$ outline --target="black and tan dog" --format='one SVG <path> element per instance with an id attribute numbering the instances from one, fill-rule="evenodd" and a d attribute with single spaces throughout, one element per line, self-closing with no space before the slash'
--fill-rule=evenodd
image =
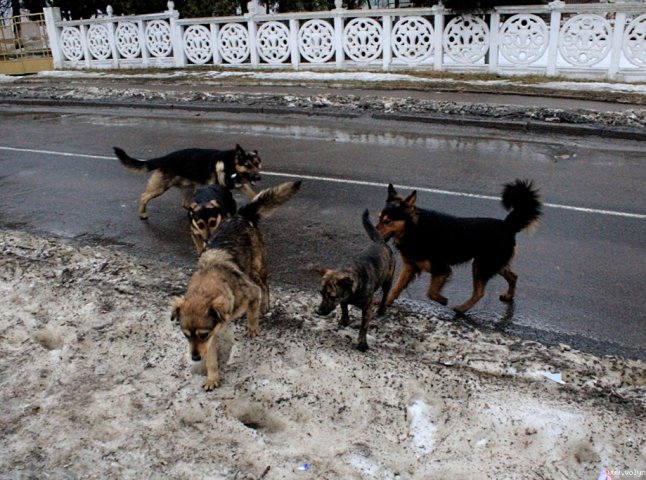
<path id="1" fill-rule="evenodd" d="M 257 151 L 246 151 L 237 144 L 235 149 L 229 150 L 201 149 L 195 148 L 179 150 L 160 157 L 148 160 L 140 160 L 130 157 L 122 148 L 114 147 L 115 154 L 123 165 L 128 168 L 140 172 L 153 171 L 146 188 L 140 197 L 139 214 L 141 219 L 147 219 L 146 206 L 153 199 L 161 195 L 173 186 L 181 188 L 184 208 L 188 208 L 190 200 L 197 185 L 221 184 L 230 189 L 239 189 L 250 199 L 256 195 L 250 184 L 260 180 L 261 160 Z"/>
<path id="2" fill-rule="evenodd" d="M 210 185 L 197 189 L 191 200 L 188 211 L 192 239 L 198 252 L 201 253 L 205 248 L 206 242 L 218 227 L 223 218 L 231 217 L 236 213 L 237 205 L 230 190 L 226 187 L 221 185 Z"/>
<path id="3" fill-rule="evenodd" d="M 352 261 L 349 265 L 340 269 L 321 269 L 321 292 L 322 300 L 316 312 L 320 315 L 329 315 L 340 303 L 342 312 L 339 326 L 347 326 L 349 321 L 348 304 L 361 308 L 362 316 L 357 348 L 361 351 L 366 351 L 368 346 L 366 337 L 369 323 L 372 317 L 373 296 L 378 289 L 382 289 L 382 300 L 378 310 L 378 315 L 385 314 L 386 299 L 390 290 L 395 269 L 395 262 L 391 249 L 369 219 L 369 211 L 365 210 L 362 219 L 364 228 L 372 243 L 356 257 Z"/>
<path id="4" fill-rule="evenodd" d="M 197 269 L 190 280 L 185 296 L 175 299 L 171 318 L 179 323 L 189 342 L 189 352 L 194 362 L 204 359 L 208 377 L 203 385 L 207 391 L 219 386 L 219 373 L 216 342 L 218 334 L 227 323 L 247 314 L 249 336 L 259 335 L 259 316 L 269 310 L 269 292 L 267 277 L 265 244 L 261 233 L 257 226 L 260 219 L 268 216 L 277 208 L 294 196 L 300 187 L 300 182 L 287 182 L 260 192 L 251 202 L 240 208 L 233 217 L 223 219 L 209 240 L 206 249 L 199 258 Z"/>
<path id="5" fill-rule="evenodd" d="M 505 219 L 457 217 L 417 207 L 415 190 L 406 199 L 398 195 L 392 184 L 388 186 L 388 194 L 385 207 L 381 213 L 377 229 L 386 238 L 393 237 L 403 263 L 399 277 L 387 300 L 389 306 L 409 284 L 414 277 L 423 271 L 431 273 L 431 281 L 426 295 L 445 306 L 448 300 L 440 292 L 451 274 L 451 266 L 472 261 L 473 293 L 469 300 L 453 308 L 458 313 L 463 314 L 475 305 L 483 296 L 487 282 L 496 274 L 500 274 L 508 283 L 508 291 L 500 296 L 501 301 L 512 302 L 518 276 L 509 268 L 515 249 L 515 237 L 517 233 L 535 223 L 541 217 L 541 205 L 537 191 L 529 181 L 517 180 L 504 186 L 502 194 L 502 203 L 506 210 L 511 210 Z"/>

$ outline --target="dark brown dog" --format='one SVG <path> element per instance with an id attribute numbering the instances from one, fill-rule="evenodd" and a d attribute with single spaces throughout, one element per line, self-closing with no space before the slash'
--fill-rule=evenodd
<path id="1" fill-rule="evenodd" d="M 321 292 L 322 300 L 316 312 L 320 315 L 329 315 L 340 303 L 342 312 L 339 326 L 347 326 L 349 322 L 348 304 L 361 308 L 362 318 L 357 347 L 360 351 L 366 351 L 368 347 L 366 336 L 372 314 L 373 296 L 377 289 L 382 288 L 382 300 L 378 310 L 378 315 L 385 314 L 386 300 L 391 286 L 395 268 L 395 261 L 391 250 L 377 230 L 369 220 L 369 213 L 366 209 L 362 218 L 364 228 L 371 240 L 371 245 L 354 258 L 351 264 L 340 269 L 322 269 Z"/>
<path id="2" fill-rule="evenodd" d="M 223 218 L 231 217 L 236 213 L 237 205 L 230 191 L 227 187 L 220 185 L 208 185 L 197 190 L 193 196 L 188 211 L 192 239 L 199 254 L 203 252 L 207 241 L 217 228 L 221 222 Z"/>
<path id="3" fill-rule="evenodd" d="M 197 270 L 190 280 L 185 296 L 174 300 L 171 318 L 179 322 L 183 332 L 189 341 L 189 353 L 194 361 L 205 360 L 207 378 L 203 385 L 207 391 L 217 387 L 220 380 L 217 355 L 217 336 L 225 324 L 247 314 L 249 336 L 259 335 L 259 315 L 269 310 L 269 292 L 267 277 L 265 245 L 260 231 L 257 226 L 260 219 L 268 216 L 278 207 L 293 197 L 300 187 L 300 181 L 286 183 L 262 191 L 250 202 L 238 210 L 237 214 L 229 218 L 224 218 L 209 240 L 198 262 Z"/>
<path id="4" fill-rule="evenodd" d="M 499 297 L 501 301 L 512 302 L 518 276 L 509 268 L 515 249 L 515 235 L 539 220 L 541 213 L 541 205 L 537 191 L 529 181 L 517 180 L 504 186 L 502 196 L 503 206 L 510 212 L 504 220 L 489 218 L 471 218 L 457 217 L 417 207 L 415 190 L 406 199 L 398 195 L 392 184 L 388 186 L 388 194 L 385 207 L 381 213 L 377 229 L 386 238 L 393 237 L 403 263 L 399 277 L 387 300 L 389 306 L 409 284 L 415 276 L 424 271 L 431 273 L 431 281 L 427 294 L 429 298 L 445 305 L 449 302 L 440 292 L 452 272 L 451 266 L 472 261 L 473 293 L 468 300 L 453 309 L 461 315 L 471 308 L 482 298 L 487 282 L 498 273 L 508 282 L 508 291 Z"/>
<path id="5" fill-rule="evenodd" d="M 257 151 L 246 152 L 239 144 L 235 149 L 229 150 L 199 149 L 195 148 L 179 150 L 158 158 L 147 160 L 140 160 L 130 157 L 122 148 L 114 147 L 115 154 L 125 167 L 140 172 L 153 171 L 145 190 L 140 197 L 139 214 L 141 219 L 147 219 L 146 206 L 151 200 L 161 195 L 173 186 L 181 188 L 183 200 L 182 207 L 189 208 L 190 200 L 197 185 L 220 184 L 230 189 L 239 188 L 250 200 L 256 195 L 250 184 L 260 180 L 261 161 Z"/>

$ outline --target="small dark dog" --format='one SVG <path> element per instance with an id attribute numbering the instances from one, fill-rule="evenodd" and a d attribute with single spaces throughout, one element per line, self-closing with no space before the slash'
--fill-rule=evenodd
<path id="1" fill-rule="evenodd" d="M 342 312 L 339 326 L 348 326 L 349 320 L 348 305 L 356 306 L 362 310 L 362 318 L 357 347 L 360 351 L 366 351 L 368 346 L 366 337 L 369 323 L 372 317 L 373 296 L 377 289 L 382 288 L 382 300 L 378 310 L 378 315 L 384 315 L 387 297 L 391 287 L 395 268 L 395 261 L 391 250 L 377 230 L 369 220 L 369 211 L 365 210 L 362 219 L 364 228 L 373 243 L 354 258 L 351 264 L 341 269 L 322 269 L 318 272 L 322 275 L 321 286 L 322 301 L 315 313 L 324 316 L 330 314 L 340 303 Z"/>
<path id="2" fill-rule="evenodd" d="M 115 154 L 123 165 L 129 169 L 141 172 L 153 171 L 146 188 L 140 197 L 139 214 L 141 219 L 147 219 L 146 206 L 152 199 L 161 195 L 174 185 L 182 189 L 183 207 L 188 208 L 196 185 L 220 184 L 230 189 L 239 188 L 250 200 L 256 195 L 250 185 L 260 180 L 261 161 L 257 151 L 246 152 L 240 145 L 236 145 L 236 149 L 228 150 L 201 149 L 193 148 L 176 151 L 155 159 L 145 160 L 140 160 L 130 157 L 122 148 L 114 147 Z"/>
<path id="3" fill-rule="evenodd" d="M 237 205 L 230 191 L 227 187 L 220 185 L 208 185 L 197 190 L 191 200 L 188 211 L 192 239 L 198 252 L 202 253 L 205 248 L 206 242 L 218 227 L 223 218 L 231 217 L 236 214 Z"/>
<path id="4" fill-rule="evenodd" d="M 262 235 L 257 226 L 260 219 L 268 216 L 277 208 L 294 196 L 300 187 L 300 181 L 284 183 L 262 191 L 250 202 L 239 209 L 234 217 L 224 218 L 207 243 L 206 249 L 199 258 L 197 270 L 191 278 L 185 296 L 176 298 L 173 304 L 171 318 L 179 323 L 189 342 L 189 353 L 194 361 L 205 360 L 207 378 L 203 385 L 207 391 L 217 387 L 220 381 L 217 352 L 217 337 L 226 323 L 247 315 L 249 337 L 259 335 L 259 316 L 269 310 L 269 290 L 267 281 L 266 250 Z"/>
<path id="5" fill-rule="evenodd" d="M 489 218 L 469 218 L 457 217 L 417 207 L 415 190 L 405 199 L 398 195 L 391 183 L 388 187 L 388 195 L 385 207 L 381 213 L 377 229 L 386 238 L 394 237 L 394 242 L 400 253 L 403 264 L 398 280 L 387 301 L 389 306 L 419 273 L 425 271 L 431 273 L 431 281 L 427 294 L 429 298 L 445 305 L 449 302 L 440 292 L 452 272 L 451 266 L 472 261 L 473 293 L 469 300 L 453 308 L 458 314 L 463 314 L 475 305 L 483 296 L 487 282 L 496 274 L 500 274 L 508 283 L 508 291 L 500 296 L 501 301 L 512 302 L 518 276 L 509 268 L 516 246 L 515 235 L 538 221 L 541 215 L 541 205 L 537 191 L 529 181 L 517 180 L 504 186 L 502 194 L 502 205 L 510 212 L 504 220 Z"/>

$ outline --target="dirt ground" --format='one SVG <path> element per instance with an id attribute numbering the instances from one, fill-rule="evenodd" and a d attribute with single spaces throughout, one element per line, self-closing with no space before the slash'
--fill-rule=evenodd
<path id="1" fill-rule="evenodd" d="M 0 234 L 0 478 L 354 479 L 598 479 L 604 467 L 624 475 L 646 471 L 646 365 L 642 362 L 579 353 L 567 346 L 549 347 L 474 327 L 465 322 L 438 320 L 394 306 L 384 318 L 376 319 L 369 332 L 369 352 L 356 351 L 357 311 L 349 328 L 338 329 L 335 318 L 316 317 L 317 291 L 300 291 L 272 284 L 271 313 L 261 320 L 261 337 L 246 338 L 244 321 L 237 322 L 221 340 L 223 385 L 209 394 L 202 390 L 203 367 L 190 361 L 184 336 L 170 318 L 170 300 L 183 292 L 191 272 L 152 260 L 130 257 L 116 247 L 90 245 L 4 229 Z"/>

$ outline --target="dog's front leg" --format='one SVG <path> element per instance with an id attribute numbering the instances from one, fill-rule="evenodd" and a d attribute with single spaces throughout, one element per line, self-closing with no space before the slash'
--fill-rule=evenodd
<path id="1" fill-rule="evenodd" d="M 342 313 L 341 317 L 339 321 L 339 325 L 340 327 L 344 327 L 349 325 L 349 320 L 348 303 L 346 302 L 342 302 L 341 305 L 341 309 Z"/>
<path id="2" fill-rule="evenodd" d="M 443 305 L 447 305 L 448 301 L 446 297 L 445 297 L 440 293 L 451 273 L 451 271 L 449 268 L 448 273 L 438 274 L 431 274 L 431 280 L 427 295 L 431 299 Z"/>
<path id="3" fill-rule="evenodd" d="M 404 262 L 396 284 L 393 289 L 390 293 L 388 297 L 386 302 L 386 306 L 390 306 L 399 296 L 404 289 L 408 286 L 418 272 L 418 270 L 412 263 Z"/>
<path id="4" fill-rule="evenodd" d="M 251 187 L 249 183 L 248 182 L 244 182 L 240 187 L 238 187 L 241 192 L 246 196 L 249 201 L 253 200 L 253 199 L 257 194 Z"/>
<path id="5" fill-rule="evenodd" d="M 207 351 L 204 359 L 207 373 L 207 378 L 203 384 L 203 388 L 207 391 L 210 391 L 219 386 L 220 379 L 219 374 L 219 369 L 216 344 L 217 344 L 217 335 L 211 335 L 207 347 Z"/>
<path id="6" fill-rule="evenodd" d="M 191 236 L 194 244 L 199 255 L 200 254 L 205 250 L 205 242 L 201 236 L 193 233 L 191 233 Z"/>
<path id="7" fill-rule="evenodd" d="M 189 210 L 191 203 L 193 194 L 195 193 L 195 187 L 194 183 L 189 185 L 182 185 L 181 189 L 182 195 L 182 208 Z"/>

